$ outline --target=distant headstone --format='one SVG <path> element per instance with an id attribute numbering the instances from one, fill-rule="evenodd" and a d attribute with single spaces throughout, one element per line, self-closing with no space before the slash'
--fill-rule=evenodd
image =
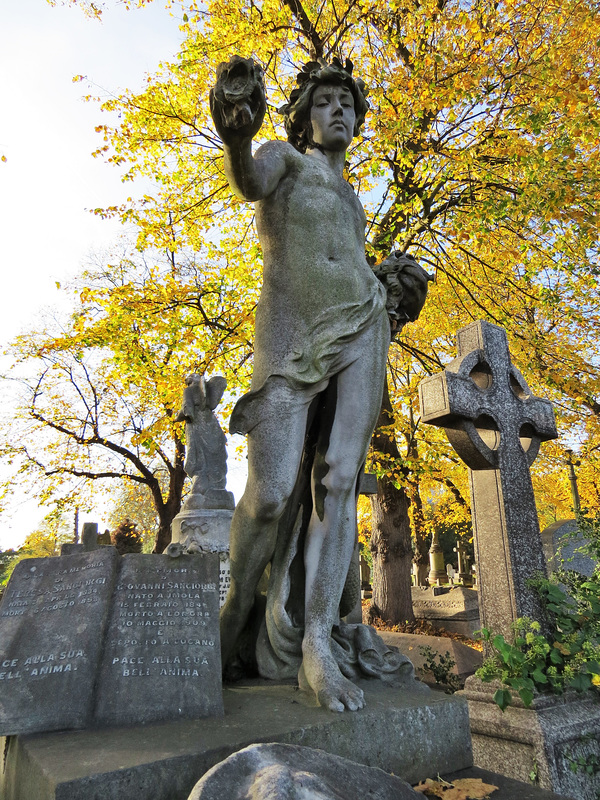
<path id="1" fill-rule="evenodd" d="M 512 634 L 512 624 L 518 617 L 527 616 L 543 623 L 545 618 L 540 599 L 528 582 L 537 572 L 546 572 L 533 489 L 529 469 L 539 450 L 540 442 L 557 437 L 553 410 L 550 402 L 533 396 L 523 377 L 511 362 L 506 333 L 501 327 L 480 320 L 460 330 L 457 335 L 458 357 L 441 373 L 423 381 L 419 389 L 423 422 L 444 427 L 453 447 L 469 467 L 472 512 L 482 625 L 509 638 Z"/>
<path id="2" fill-rule="evenodd" d="M 591 557 L 579 551 L 587 542 L 581 534 L 577 534 L 578 528 L 576 520 L 559 520 L 546 527 L 541 534 L 544 553 L 549 571 L 554 571 L 560 568 L 575 571 L 590 578 L 596 565 Z"/>
<path id="3" fill-rule="evenodd" d="M 111 545 L 112 543 L 110 531 L 106 528 L 102 534 L 98 534 L 98 545 Z"/>
<path id="4" fill-rule="evenodd" d="M 437 587 L 411 587 L 412 601 L 415 618 L 426 620 L 435 628 L 449 631 L 472 637 L 476 631 L 481 628 L 479 611 L 478 594 L 476 590 L 459 586 L 455 586 L 451 588 Z"/>
<path id="5" fill-rule="evenodd" d="M 22 560 L 15 568 L 0 605 L 0 733 L 4 735 L 85 727 L 90 723 L 93 708 L 93 689 L 119 556 L 113 548 L 104 548 L 96 552 L 76 554 L 58 558 L 39 558 Z"/>
<path id="6" fill-rule="evenodd" d="M 371 570 L 368 562 L 361 553 L 359 560 L 359 564 L 361 585 L 361 596 L 364 598 L 369 598 L 372 596 L 371 575 Z"/>
<path id="7" fill-rule="evenodd" d="M 77 542 L 69 542 L 61 544 L 61 555 L 72 555 L 76 553 L 86 552 L 90 552 L 97 549 L 102 544 L 111 544 L 110 539 L 106 542 L 100 543 L 98 533 L 98 524 L 93 522 L 87 522 L 83 524 L 82 539 L 81 543 Z"/>
<path id="8" fill-rule="evenodd" d="M 94 522 L 85 522 L 83 525 L 82 536 L 82 540 L 84 551 L 93 551 L 99 547 L 98 538 L 98 524 Z"/>
<path id="9" fill-rule="evenodd" d="M 133 554 L 123 556 L 113 602 L 99 678 L 95 716 L 96 723 L 104 725 L 144 724 L 165 719 L 213 716 L 222 715 L 221 670 L 218 630 L 218 589 L 216 569 L 217 556 L 183 556 L 175 560 L 166 555 Z"/>
<path id="10" fill-rule="evenodd" d="M 469 559 L 466 546 L 462 540 L 459 540 L 453 551 L 457 553 L 458 569 L 458 579 L 465 585 L 472 585 L 472 580 L 471 571 L 469 567 Z"/>
<path id="11" fill-rule="evenodd" d="M 121 557 L 113 547 L 102 547 L 92 552 L 54 558 L 28 559 L 17 565 L 0 606 L 0 735 L 8 735 L 118 724 L 142 724 L 152 721 L 222 714 L 220 652 L 218 630 L 218 557 L 214 555 L 189 555 L 175 561 L 167 556 L 133 554 Z"/>

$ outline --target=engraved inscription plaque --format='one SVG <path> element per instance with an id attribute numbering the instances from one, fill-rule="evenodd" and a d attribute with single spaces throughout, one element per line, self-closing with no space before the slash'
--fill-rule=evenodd
<path id="1" fill-rule="evenodd" d="M 107 547 L 100 550 L 57 558 L 37 558 L 24 560 L 16 566 L 0 606 L 0 734 L 5 735 L 87 727 L 91 722 L 94 683 L 119 556 L 114 548 Z"/>
<path id="2" fill-rule="evenodd" d="M 219 557 L 217 553 L 180 556 L 175 559 L 165 555 L 132 554 L 124 556 L 115 589 L 100 673 L 95 714 L 96 723 L 103 725 L 141 724 L 168 719 L 223 715 L 218 623 L 219 611 Z"/>

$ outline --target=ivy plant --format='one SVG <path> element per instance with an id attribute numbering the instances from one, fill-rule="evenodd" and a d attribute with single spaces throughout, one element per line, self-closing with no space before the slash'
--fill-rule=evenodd
<path id="1" fill-rule="evenodd" d="M 600 693 L 600 569 L 598 565 L 590 578 L 565 568 L 569 562 L 563 562 L 561 568 L 549 578 L 538 577 L 529 582 L 538 592 L 545 606 L 550 626 L 548 635 L 543 634 L 539 623 L 525 617 L 517 619 L 513 626 L 513 640 L 509 642 L 502 635 L 485 628 L 481 632 L 483 639 L 491 645 L 492 655 L 475 674 L 483 681 L 500 680 L 501 686 L 494 695 L 495 701 L 503 711 L 512 701 L 513 691 L 518 694 L 526 707 L 530 705 L 536 692 L 560 694 L 569 688 L 580 692 L 588 690 Z M 579 527 L 587 541 L 580 549 L 598 562 L 600 551 L 600 518 L 579 517 Z"/>

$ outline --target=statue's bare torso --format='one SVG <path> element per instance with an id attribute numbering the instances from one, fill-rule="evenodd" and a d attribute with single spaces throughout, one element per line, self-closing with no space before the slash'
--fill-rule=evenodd
<path id="1" fill-rule="evenodd" d="M 366 220 L 363 208 L 352 187 L 339 175 L 334 172 L 324 157 L 300 154 L 286 142 L 269 142 L 258 150 L 255 159 L 259 165 L 275 159 L 285 162 L 286 171 L 273 192 L 256 203 L 256 223 L 263 251 L 263 286 L 256 319 L 256 343 L 253 388 L 259 388 L 269 375 L 294 373 L 289 356 L 311 345 L 311 330 L 317 320 L 327 317 L 330 331 L 345 334 L 344 309 L 351 305 L 363 305 L 365 315 L 370 312 L 369 301 L 382 295 L 382 289 L 365 258 L 364 235 Z"/>

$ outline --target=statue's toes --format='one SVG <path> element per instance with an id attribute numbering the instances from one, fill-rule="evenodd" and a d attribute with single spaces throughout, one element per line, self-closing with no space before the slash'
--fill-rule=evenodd
<path id="1" fill-rule="evenodd" d="M 351 711 L 355 711 L 363 708 L 365 704 L 364 699 L 364 693 L 357 687 L 352 686 L 352 690 L 344 692 L 341 699 L 347 709 Z"/>
<path id="2" fill-rule="evenodd" d="M 364 707 L 364 694 L 360 689 L 349 682 L 344 682 L 333 687 L 329 687 L 318 692 L 317 698 L 320 705 L 332 711 L 342 712 L 345 710 L 356 711 Z"/>
<path id="3" fill-rule="evenodd" d="M 346 709 L 344 703 L 337 699 L 334 695 L 330 695 L 327 693 L 322 693 L 326 696 L 318 698 L 320 705 L 325 707 L 329 710 L 335 712 L 342 712 Z"/>

